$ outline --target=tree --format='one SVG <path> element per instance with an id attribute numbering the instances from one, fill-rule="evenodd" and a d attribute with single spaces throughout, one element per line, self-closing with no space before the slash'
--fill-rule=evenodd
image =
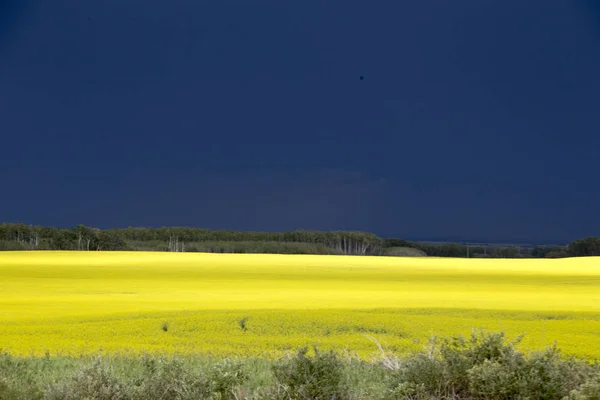
<path id="1" fill-rule="evenodd" d="M 98 244 L 98 232 L 94 229 L 80 224 L 76 226 L 74 230 L 77 236 L 77 250 L 83 250 L 90 251 L 90 249 L 97 248 Z"/>
<path id="2" fill-rule="evenodd" d="M 569 253 L 568 252 L 568 248 L 564 246 L 536 246 L 532 251 L 532 257 L 539 258 L 556 258 L 567 257 Z"/>
<path id="3" fill-rule="evenodd" d="M 382 247 L 384 248 L 399 247 L 407 247 L 416 248 L 415 244 L 405 240 L 394 238 L 384 238 L 382 242 Z"/>
<path id="4" fill-rule="evenodd" d="M 68 250 L 74 247 L 70 237 L 69 232 L 63 229 L 56 229 L 51 231 L 50 244 L 51 249 L 56 250 Z"/>
<path id="5" fill-rule="evenodd" d="M 34 249 L 38 248 L 40 243 L 40 238 L 42 230 L 43 229 L 39 226 L 30 226 L 29 229 L 29 242 L 30 246 Z"/>
<path id="6" fill-rule="evenodd" d="M 577 240 L 568 244 L 568 252 L 569 256 L 577 257 L 580 256 L 600 256 L 600 237 L 588 237 L 588 238 Z"/>
<path id="7" fill-rule="evenodd" d="M 107 251 L 111 251 L 122 250 L 126 248 L 126 243 L 123 237 L 122 233 L 117 230 L 102 230 L 98 232 L 97 239 L 98 241 L 97 250 Z"/>

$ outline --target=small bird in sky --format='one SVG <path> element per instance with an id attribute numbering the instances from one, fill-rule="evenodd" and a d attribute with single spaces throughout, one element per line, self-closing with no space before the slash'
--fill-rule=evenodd
<path id="1" fill-rule="evenodd" d="M 360 76 L 360 80 L 364 80 L 364 76 Z"/>

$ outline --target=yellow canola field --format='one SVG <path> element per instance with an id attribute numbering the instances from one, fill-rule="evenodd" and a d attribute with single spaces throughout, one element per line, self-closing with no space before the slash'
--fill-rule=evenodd
<path id="1" fill-rule="evenodd" d="M 507 331 L 508 335 L 526 334 L 523 344 L 527 349 L 537 349 L 558 341 L 558 345 L 567 353 L 589 358 L 600 357 L 600 257 L 551 260 L 465 259 L 338 256 L 115 252 L 1 252 L 0 257 L 0 348 L 19 355 L 62 354 L 76 355 L 94 353 L 100 349 L 112 353 L 137 353 L 142 352 L 229 355 L 275 355 L 305 345 L 317 344 L 326 348 L 345 349 L 367 357 L 377 350 L 365 335 L 372 335 L 393 351 L 401 352 L 421 348 L 430 334 L 468 334 L 473 327 Z"/>

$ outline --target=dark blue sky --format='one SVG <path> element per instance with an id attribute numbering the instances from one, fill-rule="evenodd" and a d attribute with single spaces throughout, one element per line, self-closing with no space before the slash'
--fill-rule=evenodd
<path id="1" fill-rule="evenodd" d="M 600 7 L 590 0 L 353 1 L 104 0 L 2 1 L 0 10 L 0 221 L 66 226 L 82 223 L 99 227 L 185 225 L 219 229 L 269 230 L 314 229 L 353 229 L 413 239 L 435 238 L 538 242 L 562 242 L 600 233 L 600 74 Z"/>

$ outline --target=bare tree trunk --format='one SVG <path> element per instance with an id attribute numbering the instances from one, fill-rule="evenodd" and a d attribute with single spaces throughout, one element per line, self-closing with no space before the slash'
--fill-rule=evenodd
<path id="1" fill-rule="evenodd" d="M 364 242 L 363 242 L 361 246 L 360 253 L 361 255 L 365 255 L 368 247 L 368 244 Z"/>
<path id="2" fill-rule="evenodd" d="M 34 248 L 37 248 L 39 244 L 39 233 L 38 235 L 37 233 L 32 236 L 31 236 L 29 241 L 30 245 Z"/>
<path id="3" fill-rule="evenodd" d="M 184 242 L 179 242 L 179 241 L 178 237 L 170 236 L 169 239 L 168 251 L 171 252 L 180 252 L 184 251 Z"/>

